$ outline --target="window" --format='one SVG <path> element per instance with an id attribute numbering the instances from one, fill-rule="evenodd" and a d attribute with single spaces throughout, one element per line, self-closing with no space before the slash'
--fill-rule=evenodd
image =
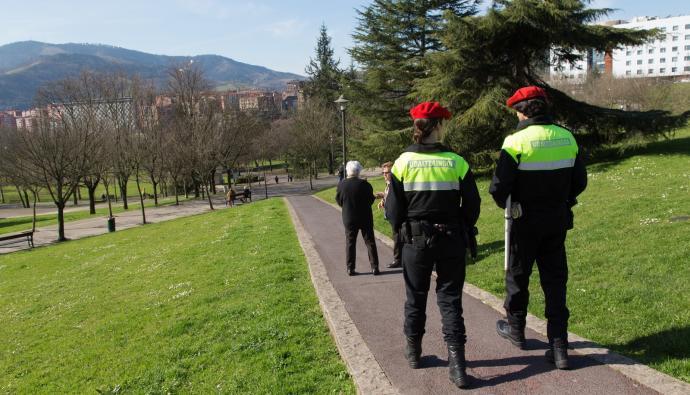
<path id="1" fill-rule="evenodd" d="M 666 27 L 661 27 L 660 30 L 664 32 L 666 31 Z"/>
<path id="2" fill-rule="evenodd" d="M 648 64 L 653 64 L 654 63 L 654 59 L 648 59 Z"/>
<path id="3" fill-rule="evenodd" d="M 684 69 L 684 71 L 690 71 L 690 66 L 685 66 Z"/>
<path id="4" fill-rule="evenodd" d="M 636 74 L 641 75 L 643 72 L 643 70 L 639 69 L 636 71 Z"/>
<path id="5" fill-rule="evenodd" d="M 666 34 L 662 34 L 661 36 L 660 34 L 659 40 L 662 41 L 666 40 Z"/>
<path id="6" fill-rule="evenodd" d="M 626 56 L 630 56 L 632 53 L 632 51 L 628 50 L 626 52 Z"/>
<path id="7" fill-rule="evenodd" d="M 648 69 L 648 74 L 653 74 L 654 69 Z"/>
<path id="8" fill-rule="evenodd" d="M 673 63 L 677 62 L 678 58 L 679 57 L 672 57 L 672 62 L 675 62 Z"/>
<path id="9" fill-rule="evenodd" d="M 666 69 L 664 68 L 660 68 L 659 71 L 659 73 L 663 74 L 664 72 L 665 74 Z"/>
<path id="10" fill-rule="evenodd" d="M 678 25 L 674 25 L 672 28 L 672 31 L 678 31 Z"/>
<path id="11" fill-rule="evenodd" d="M 648 54 L 653 54 L 654 52 L 654 48 L 650 48 L 649 50 L 648 48 Z"/>
<path id="12" fill-rule="evenodd" d="M 690 61 L 690 56 L 685 56 L 684 59 L 684 61 Z"/>
<path id="13" fill-rule="evenodd" d="M 664 58 L 660 58 L 659 61 L 661 63 L 665 63 L 666 59 Z"/>
<path id="14" fill-rule="evenodd" d="M 626 60 L 626 64 L 625 62 L 626 66 L 627 66 L 631 65 L 631 61 L 628 60 L 627 62 Z"/>
<path id="15" fill-rule="evenodd" d="M 690 45 L 687 45 L 683 48 L 687 51 L 690 51 Z"/>
<path id="16" fill-rule="evenodd" d="M 678 36 L 673 36 L 672 39 L 672 41 L 678 41 L 679 36 L 678 38 Z"/>
<path id="17" fill-rule="evenodd" d="M 628 69 L 625 73 L 625 75 L 631 75 L 631 71 L 629 70 Z"/>
<path id="18" fill-rule="evenodd" d="M 642 60 L 637 60 L 637 64 L 640 65 L 642 64 Z"/>
<path id="19" fill-rule="evenodd" d="M 666 48 L 660 48 L 660 53 L 665 53 L 666 52 Z"/>
<path id="20" fill-rule="evenodd" d="M 685 29 L 690 29 L 690 24 L 686 24 L 685 27 Z"/>
<path id="21" fill-rule="evenodd" d="M 676 73 L 677 71 L 677 67 L 672 67 L 671 71 L 672 73 Z"/>
<path id="22" fill-rule="evenodd" d="M 636 54 L 637 52 L 637 55 L 642 55 L 642 50 L 637 50 Z"/>
<path id="23" fill-rule="evenodd" d="M 690 40 L 690 34 L 686 35 L 685 35 L 684 39 L 686 40 Z"/>
<path id="24" fill-rule="evenodd" d="M 678 51 L 678 47 L 676 46 L 677 47 L 672 47 L 671 51 L 673 52 L 677 52 Z"/>

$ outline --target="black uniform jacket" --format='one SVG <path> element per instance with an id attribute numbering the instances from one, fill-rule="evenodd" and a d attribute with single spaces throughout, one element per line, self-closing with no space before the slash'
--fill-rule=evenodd
<path id="1" fill-rule="evenodd" d="M 459 188 L 454 190 L 410 191 L 404 191 L 403 181 L 410 182 L 415 180 L 399 180 L 391 173 L 391 185 L 385 206 L 386 217 L 395 229 L 408 219 L 425 220 L 433 223 L 452 224 L 458 224 L 465 228 L 474 226 L 479 217 L 481 200 L 478 191 L 472 172 L 469 168 L 464 178 L 458 179 Z M 414 144 L 406 148 L 405 152 L 429 153 L 442 152 L 452 152 L 452 150 L 439 143 L 433 144 Z"/>
<path id="2" fill-rule="evenodd" d="M 576 202 L 576 197 L 585 190 L 587 183 L 587 175 L 581 151 L 577 154 L 573 167 L 550 170 L 525 171 L 518 169 L 519 164 L 505 150 L 501 150 L 496 170 L 491 183 L 489 191 L 498 206 L 504 209 L 508 195 L 511 195 L 511 200 L 521 204 L 526 219 L 545 220 L 552 222 L 559 227 L 567 220 L 567 214 L 569 210 Z M 533 125 L 550 125 L 554 124 L 551 118 L 546 116 L 537 116 L 518 123 L 517 132 Z"/>
<path id="3" fill-rule="evenodd" d="M 375 200 L 371 184 L 365 180 L 355 177 L 347 178 L 340 182 L 337 188 L 336 201 L 342 208 L 342 215 L 343 223 L 346 228 L 369 226 L 373 225 L 372 205 Z"/>

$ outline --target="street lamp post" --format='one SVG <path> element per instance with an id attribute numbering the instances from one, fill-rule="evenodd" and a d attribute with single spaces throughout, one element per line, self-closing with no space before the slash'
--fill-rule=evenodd
<path id="1" fill-rule="evenodd" d="M 343 171 L 347 161 L 346 156 L 346 140 L 345 117 L 345 104 L 349 101 L 344 98 L 342 94 L 334 103 L 338 104 L 341 115 L 342 139 L 343 137 L 342 146 L 342 155 L 343 157 L 342 161 Z"/>

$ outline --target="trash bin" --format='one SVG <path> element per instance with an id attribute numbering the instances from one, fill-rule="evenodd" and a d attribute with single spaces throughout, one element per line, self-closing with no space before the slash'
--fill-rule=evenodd
<path id="1" fill-rule="evenodd" d="M 114 232 L 115 230 L 115 217 L 108 217 L 107 222 L 108 233 L 109 232 Z"/>

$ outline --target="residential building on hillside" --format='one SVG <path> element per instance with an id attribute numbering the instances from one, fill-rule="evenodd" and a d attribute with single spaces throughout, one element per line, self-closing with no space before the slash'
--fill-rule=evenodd
<path id="1" fill-rule="evenodd" d="M 663 18 L 653 17 L 638 17 L 628 21 L 608 21 L 600 24 L 618 28 L 635 29 L 659 29 L 662 34 L 657 39 L 638 46 L 624 46 L 606 54 L 592 50 L 588 51 L 581 60 L 572 65 L 556 64 L 552 53 L 551 59 L 550 74 L 550 79 L 571 79 L 575 82 L 583 81 L 587 74 L 594 72 L 611 74 L 617 77 L 627 77 L 631 78 L 650 77 L 684 78 L 690 76 L 690 15 Z"/>

